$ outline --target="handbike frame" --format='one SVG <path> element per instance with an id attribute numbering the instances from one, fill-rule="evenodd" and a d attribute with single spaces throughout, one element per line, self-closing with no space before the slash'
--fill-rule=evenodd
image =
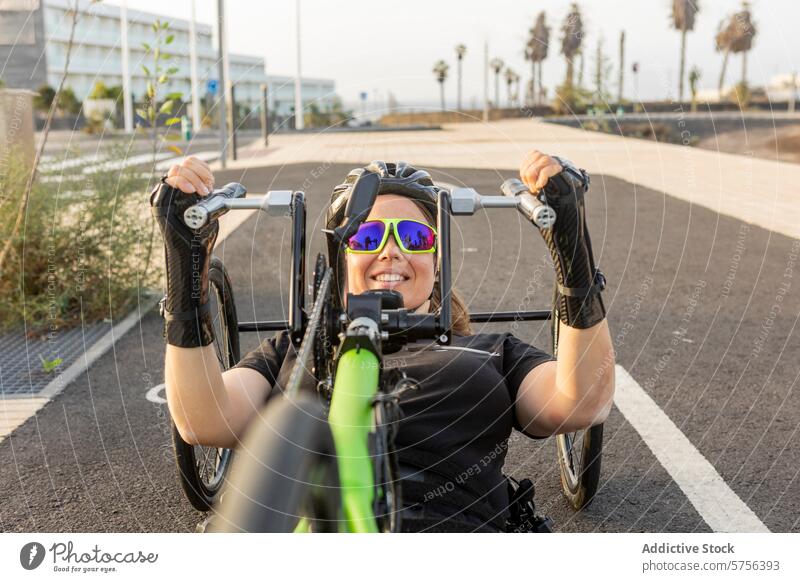
<path id="1" fill-rule="evenodd" d="M 328 419 L 334 442 L 339 472 L 344 530 L 355 532 L 377 532 L 380 528 L 374 511 L 376 494 L 375 469 L 368 446 L 370 434 L 378 430 L 375 411 L 376 399 L 381 388 L 382 357 L 381 342 L 390 339 L 383 327 L 391 324 L 398 330 L 412 318 L 417 319 L 424 316 L 407 313 L 405 309 L 380 310 L 380 315 L 354 326 L 355 322 L 351 320 L 343 344 L 336 357 L 336 369 Z M 227 200 L 223 203 L 228 208 L 253 208 L 290 216 L 292 221 L 289 319 L 238 322 L 238 332 L 255 332 L 289 330 L 293 344 L 300 347 L 308 321 L 305 305 L 306 278 L 305 273 L 306 214 L 305 195 L 302 191 L 274 191 L 261 198 Z M 479 208 L 505 207 L 522 206 L 513 195 L 484 197 L 469 189 L 457 189 L 453 192 L 442 189 L 437 202 L 439 292 L 442 300 L 438 315 L 427 315 L 425 327 L 437 343 L 447 345 L 451 340 L 451 282 L 450 221 L 453 214 L 472 214 Z M 471 322 L 554 321 L 554 312 L 549 310 L 529 311 L 479 312 L 470 314 Z M 309 523 L 302 518 L 295 531 L 305 531 Z M 553 329 L 554 354 L 557 334 Z"/>

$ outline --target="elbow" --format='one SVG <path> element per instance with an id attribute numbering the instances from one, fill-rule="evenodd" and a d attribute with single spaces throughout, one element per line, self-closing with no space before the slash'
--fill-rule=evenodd
<path id="1" fill-rule="evenodd" d="M 234 448 L 237 439 L 228 431 L 224 432 L 206 430 L 195 430 L 190 425 L 184 424 L 180 425 L 176 423 L 175 425 L 180 438 L 187 444 L 191 446 L 200 446 L 216 448 Z"/>
<path id="2" fill-rule="evenodd" d="M 180 407 L 173 407 L 168 394 L 168 404 L 175 429 L 182 440 L 190 446 L 199 446 L 225 448 L 232 448 L 232 442 L 236 440 L 226 422 L 222 420 L 206 416 L 192 416 L 186 411 L 182 414 L 176 413 L 176 409 L 181 411 Z"/>
<path id="3" fill-rule="evenodd" d="M 584 412 L 582 423 L 584 428 L 588 428 L 594 426 L 604 423 L 608 417 L 612 408 L 615 389 L 615 380 L 612 372 L 610 378 L 599 387 L 598 396 Z"/>

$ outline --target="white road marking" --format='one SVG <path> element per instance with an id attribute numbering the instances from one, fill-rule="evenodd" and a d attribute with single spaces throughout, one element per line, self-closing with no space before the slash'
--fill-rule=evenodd
<path id="1" fill-rule="evenodd" d="M 0 399 L 0 442 L 46 404 L 50 400 L 46 398 L 30 397 L 23 398 L 5 399 Z"/>
<path id="2" fill-rule="evenodd" d="M 97 165 L 87 167 L 82 170 L 82 174 L 90 174 L 105 170 L 117 170 L 151 162 L 154 158 L 151 153 L 145 153 L 121 159 L 109 160 Z M 175 154 L 171 152 L 160 152 L 155 155 L 155 161 L 161 161 L 170 158 L 174 158 Z"/>
<path id="3" fill-rule="evenodd" d="M 752 532 L 761 533 L 770 531 L 756 515 L 726 483 L 711 464 L 698 450 L 623 367 L 616 365 L 616 383 L 615 404 L 686 496 L 704 520 L 714 532 Z"/>
<path id="4" fill-rule="evenodd" d="M 208 162 L 214 161 L 220 157 L 220 151 L 201 151 L 203 152 L 190 153 L 190 155 L 203 161 Z M 156 171 L 164 171 L 179 160 L 183 160 L 186 156 L 179 156 L 159 162 L 156 166 Z"/>
<path id="5" fill-rule="evenodd" d="M 165 384 L 162 383 L 149 389 L 146 394 L 146 399 L 151 402 L 158 404 L 166 404 L 167 400 L 159 394 L 159 393 L 165 389 Z"/>

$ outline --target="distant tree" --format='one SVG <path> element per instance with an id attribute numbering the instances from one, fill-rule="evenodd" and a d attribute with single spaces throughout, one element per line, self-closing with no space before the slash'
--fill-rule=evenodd
<path id="1" fill-rule="evenodd" d="M 462 108 L 462 62 L 468 48 L 463 44 L 458 44 L 455 48 L 457 59 L 457 108 L 460 112 Z"/>
<path id="2" fill-rule="evenodd" d="M 42 85 L 37 89 L 37 94 L 33 99 L 33 105 L 36 110 L 41 111 L 48 111 L 50 108 L 55 97 L 55 89 L 48 85 Z"/>
<path id="3" fill-rule="evenodd" d="M 732 19 L 724 19 L 719 23 L 715 39 L 715 48 L 717 52 L 723 52 L 723 58 L 722 66 L 718 82 L 718 96 L 721 98 L 723 90 L 725 76 L 729 57 L 731 50 L 731 46 L 733 35 L 733 30 L 731 24 Z"/>
<path id="4" fill-rule="evenodd" d="M 595 104 L 600 104 L 607 107 L 610 96 L 608 89 L 611 71 L 611 66 L 610 61 L 603 48 L 604 39 L 600 37 L 597 42 L 595 58 L 594 86 L 595 84 L 594 98 Z"/>
<path id="5" fill-rule="evenodd" d="M 583 35 L 583 25 L 579 7 L 576 3 L 573 3 L 569 12 L 562 26 L 562 44 L 561 51 L 567 62 L 567 66 L 565 83 L 568 87 L 572 87 L 574 83 L 574 58 L 581 50 Z"/>
<path id="6" fill-rule="evenodd" d="M 101 81 L 97 81 L 94 85 L 92 90 L 88 96 L 89 99 L 103 99 L 107 98 L 107 94 L 108 90 L 105 84 Z"/>
<path id="7" fill-rule="evenodd" d="M 679 72 L 679 101 L 683 102 L 684 88 L 685 68 L 686 38 L 687 32 L 692 31 L 696 20 L 696 15 L 699 10 L 698 0 L 673 0 L 672 5 L 672 21 L 673 27 L 681 33 L 680 65 Z"/>
<path id="8" fill-rule="evenodd" d="M 754 24 L 751 19 L 750 7 L 749 2 L 744 1 L 742 5 L 742 9 L 733 16 L 731 25 L 732 29 L 731 36 L 731 52 L 742 55 L 742 63 L 741 82 L 742 86 L 747 86 L 747 53 L 751 50 L 754 37 L 757 31 Z"/>
<path id="9" fill-rule="evenodd" d="M 696 113 L 697 109 L 697 101 L 698 83 L 701 78 L 701 73 L 700 69 L 696 65 L 690 70 L 688 78 L 690 87 L 691 97 L 691 111 Z"/>
<path id="10" fill-rule="evenodd" d="M 546 58 L 548 53 L 550 28 L 546 25 L 544 10 L 538 14 L 534 27 L 529 30 L 529 38 L 525 54 L 526 60 L 530 60 L 532 67 L 531 88 L 531 96 L 535 104 L 540 103 L 543 95 L 542 74 L 542 62 Z M 537 68 L 538 70 L 538 95 L 535 89 L 537 84 Z"/>
<path id="11" fill-rule="evenodd" d="M 441 109 L 443 112 L 446 108 L 445 103 L 444 84 L 447 78 L 449 70 L 449 65 L 443 60 L 438 60 L 434 66 L 433 71 L 440 86 Z"/>
<path id="12" fill-rule="evenodd" d="M 494 58 L 490 63 L 490 67 L 493 71 L 495 76 L 495 107 L 499 107 L 499 78 L 505 64 L 502 59 L 498 58 Z"/>
<path id="13" fill-rule="evenodd" d="M 505 71 L 505 77 L 507 88 L 507 103 L 509 108 L 514 107 L 514 85 L 519 81 L 519 75 L 509 67 Z"/>
<path id="14" fill-rule="evenodd" d="M 62 111 L 69 114 L 76 115 L 80 113 L 82 105 L 80 101 L 77 98 L 72 88 L 70 87 L 64 87 L 58 94 L 58 98 L 57 107 Z"/>

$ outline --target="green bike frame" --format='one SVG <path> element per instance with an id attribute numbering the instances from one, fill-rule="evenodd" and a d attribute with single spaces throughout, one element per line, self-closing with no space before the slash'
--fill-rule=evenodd
<path id="1" fill-rule="evenodd" d="M 329 413 L 329 422 L 336 450 L 340 481 L 342 506 L 347 531 L 355 533 L 378 533 L 378 528 L 373 509 L 375 490 L 373 462 L 368 448 L 369 434 L 375 430 L 373 401 L 378 391 L 380 363 L 376 355 L 369 350 L 356 348 L 344 352 L 339 359 Z"/>

